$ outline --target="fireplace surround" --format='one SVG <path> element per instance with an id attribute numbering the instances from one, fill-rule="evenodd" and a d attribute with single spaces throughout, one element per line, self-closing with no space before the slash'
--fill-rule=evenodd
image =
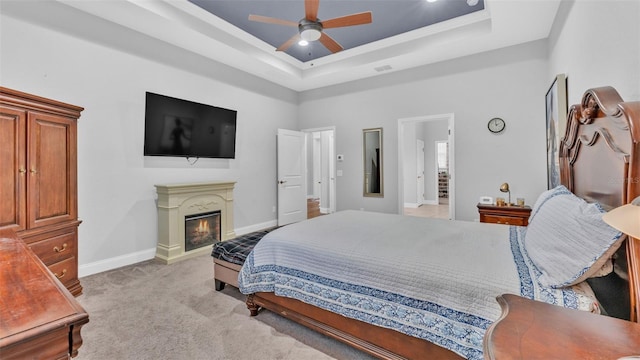
<path id="1" fill-rule="evenodd" d="M 233 225 L 233 189 L 236 182 L 210 182 L 206 183 L 174 184 L 155 185 L 158 196 L 157 202 L 158 218 L 158 241 L 155 258 L 167 264 L 211 252 L 213 247 L 207 245 L 194 248 L 185 244 L 186 230 L 186 222 L 191 219 L 210 214 L 219 213 L 219 221 L 220 231 L 218 236 L 213 235 L 216 242 L 235 238 L 235 231 Z M 211 229 L 212 233 L 218 229 Z"/>

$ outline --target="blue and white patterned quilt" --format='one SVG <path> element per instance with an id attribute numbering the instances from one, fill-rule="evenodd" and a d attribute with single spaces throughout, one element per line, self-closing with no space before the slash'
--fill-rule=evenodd
<path id="1" fill-rule="evenodd" d="M 526 228 L 473 222 L 421 218 L 359 211 L 342 211 L 337 213 L 285 226 L 266 235 L 249 255 L 239 275 L 239 288 L 242 293 L 273 292 L 279 296 L 290 297 L 339 314 L 424 339 L 449 349 L 469 359 L 482 359 L 482 338 L 489 325 L 500 317 L 501 310 L 495 299 L 499 294 L 510 293 L 576 309 L 581 302 L 577 293 L 570 289 L 543 288 L 538 284 L 536 271 L 524 252 L 522 242 Z"/>

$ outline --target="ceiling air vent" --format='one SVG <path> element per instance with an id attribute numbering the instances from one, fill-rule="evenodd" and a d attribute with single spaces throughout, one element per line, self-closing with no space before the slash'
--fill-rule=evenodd
<path id="1" fill-rule="evenodd" d="M 393 68 L 389 65 L 382 65 L 384 66 L 375 67 L 374 70 L 378 72 L 381 72 L 390 70 Z"/>

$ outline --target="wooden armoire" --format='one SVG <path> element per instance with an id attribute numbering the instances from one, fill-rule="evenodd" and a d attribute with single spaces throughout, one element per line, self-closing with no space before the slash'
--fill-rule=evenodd
<path id="1" fill-rule="evenodd" d="M 78 278 L 78 227 L 80 223 L 77 216 L 77 120 L 84 108 L 6 88 L 0 87 L 0 203 L 0 229 L 13 229 L 70 292 L 77 297 L 83 292 Z"/>

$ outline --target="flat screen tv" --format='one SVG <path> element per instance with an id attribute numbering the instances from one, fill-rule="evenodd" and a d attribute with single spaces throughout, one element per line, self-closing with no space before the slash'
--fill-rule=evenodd
<path id="1" fill-rule="evenodd" d="M 237 111 L 146 92 L 144 156 L 166 156 L 200 158 L 235 158 L 236 123 Z"/>

